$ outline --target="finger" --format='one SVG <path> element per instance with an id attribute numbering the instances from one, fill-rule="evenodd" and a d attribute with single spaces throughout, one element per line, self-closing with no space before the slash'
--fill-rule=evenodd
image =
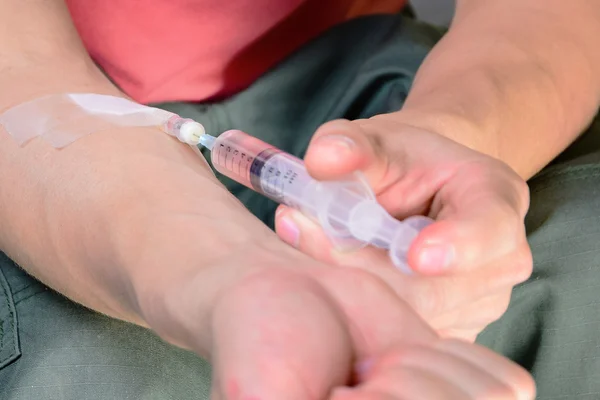
<path id="1" fill-rule="evenodd" d="M 512 254 L 496 262 L 495 267 L 485 267 L 467 274 L 456 274 L 433 277 L 401 274 L 391 262 L 387 253 L 383 250 L 369 247 L 352 252 L 339 252 L 334 249 L 320 228 L 298 211 L 283 207 L 276 217 L 276 228 L 279 235 L 284 240 L 314 258 L 332 264 L 350 267 L 355 267 L 366 270 L 387 282 L 397 295 L 407 301 L 421 316 L 434 323 L 434 328 L 442 330 L 459 325 L 463 328 L 485 325 L 500 317 L 506 309 L 510 298 L 510 291 L 515 281 L 514 275 L 520 273 L 516 270 Z M 293 242 L 289 236 L 289 231 L 295 232 Z"/>
<path id="2" fill-rule="evenodd" d="M 333 393 L 332 400 L 401 400 L 416 399 L 439 400 L 470 400 L 471 398 L 462 390 L 452 383 L 440 377 L 425 370 L 408 367 L 392 368 L 385 371 L 380 372 L 378 376 L 367 382 L 354 388 L 344 388 L 336 389 Z"/>
<path id="3" fill-rule="evenodd" d="M 496 268 L 486 268 L 467 274 L 448 275 L 433 277 L 401 274 L 390 263 L 378 262 L 369 262 L 376 258 L 364 256 L 364 264 L 358 264 L 358 259 L 349 265 L 369 272 L 388 284 L 397 295 L 405 301 L 423 318 L 428 321 L 432 321 L 444 315 L 454 313 L 458 310 L 492 294 L 506 291 L 512 287 L 512 279 L 506 267 L 501 265 Z M 452 321 L 457 322 L 458 314 L 439 321 L 447 326 L 451 326 Z M 502 310 L 505 304 L 492 306 L 494 315 Z M 481 313 L 475 309 L 471 310 L 477 314 Z"/>
<path id="4" fill-rule="evenodd" d="M 512 234 L 499 232 L 490 226 L 490 216 L 463 218 L 459 214 L 452 216 L 451 220 L 440 221 L 423 228 L 421 232 L 415 239 L 408 251 L 408 267 L 422 275 L 432 275 L 447 274 L 451 272 L 468 271 L 478 268 L 493 260 L 493 267 L 498 267 L 498 258 L 489 260 L 488 254 L 494 255 L 494 248 L 505 247 L 501 260 L 505 274 L 502 281 L 509 279 L 510 286 L 524 281 L 529 277 L 532 269 L 532 259 L 530 249 L 525 239 L 524 224 L 519 232 L 513 227 Z M 276 216 L 276 231 L 282 240 L 314 258 L 326 262 L 334 262 L 339 265 L 357 266 L 367 264 L 376 265 L 392 265 L 385 251 L 369 247 L 356 252 L 341 252 L 336 250 L 319 225 L 295 210 L 281 207 Z M 487 256 L 474 257 L 484 252 Z M 496 232 L 497 237 L 489 231 Z"/>
<path id="5" fill-rule="evenodd" d="M 332 253 L 334 249 L 331 243 L 321 228 L 315 223 L 298 211 L 281 205 L 276 212 L 275 221 L 275 228 L 276 232 L 281 239 L 289 245 L 318 260 L 326 262 L 334 262 Z"/>
<path id="6" fill-rule="evenodd" d="M 470 302 L 456 309 L 443 314 L 433 319 L 431 323 L 436 331 L 446 331 L 450 329 L 462 331 L 480 331 L 493 322 L 499 319 L 506 311 L 510 302 L 512 291 L 512 287 L 504 287 L 500 292 L 491 294 L 472 302 Z"/>
<path id="7" fill-rule="evenodd" d="M 429 153 L 440 153 L 440 157 L 434 157 L 430 154 L 421 160 L 412 155 L 404 155 L 402 144 L 410 144 L 419 133 L 405 127 L 401 136 L 396 132 L 386 132 L 396 138 L 393 149 L 383 147 L 381 136 L 376 133 L 391 127 L 374 126 L 370 121 L 334 121 L 322 126 L 315 135 L 305 158 L 310 172 L 316 177 L 322 179 L 334 179 L 357 169 L 365 172 L 378 197 L 379 202 L 393 214 L 403 217 L 412 214 L 425 212 L 430 208 L 429 199 L 437 193 L 432 209 L 438 221 L 425 229 L 409 251 L 408 264 L 416 271 L 424 274 L 437 275 L 454 271 L 471 270 L 513 250 L 519 242 L 524 242 L 524 211 L 527 207 L 527 188 L 505 165 L 473 162 L 460 167 L 452 163 L 452 168 L 442 163 L 443 153 L 438 149 Z M 524 253 L 520 260 L 523 264 L 522 275 L 526 276 L 531 264 Z M 336 148 L 345 147 L 344 152 Z M 391 161 L 390 154 L 395 154 Z"/>
<path id="8" fill-rule="evenodd" d="M 212 360 L 218 388 L 214 390 L 223 394 L 223 398 L 279 398 L 303 400 L 309 398 L 322 398 L 334 386 L 346 383 L 351 366 L 352 346 L 343 319 L 329 301 L 329 296 L 312 280 L 298 274 L 276 270 L 269 273 L 261 273 L 245 280 L 229 291 L 227 296 L 216 305 L 213 312 L 213 349 Z"/>
<path id="9" fill-rule="evenodd" d="M 437 331 L 437 332 L 440 337 L 444 339 L 453 339 L 462 340 L 468 343 L 475 343 L 476 340 L 481 331 L 480 329 L 472 329 L 468 330 L 460 329 L 449 329 L 445 330 Z"/>
<path id="10" fill-rule="evenodd" d="M 358 170 L 363 172 L 384 207 L 395 216 L 403 218 L 413 215 L 427 213 L 431 198 L 447 181 L 454 174 L 455 164 L 447 155 L 464 149 L 452 141 L 427 131 L 380 118 L 372 118 L 352 121 L 342 120 L 331 121 L 323 125 L 315 132 L 305 156 L 305 162 L 308 170 L 315 178 L 324 180 L 339 179 L 352 172 Z M 429 145 L 423 147 L 424 142 Z"/>
<path id="11" fill-rule="evenodd" d="M 370 247 L 366 247 L 355 251 L 338 251 L 318 225 L 298 211 L 284 206 L 280 206 L 276 214 L 275 223 L 275 228 L 278 235 L 283 241 L 317 260 L 330 264 L 345 266 L 362 266 L 369 265 L 371 269 L 382 268 L 394 268 L 392 265 L 386 252 L 382 250 Z"/>
<path id="12" fill-rule="evenodd" d="M 335 120 L 322 125 L 314 134 L 304 158 L 308 172 L 317 179 L 324 180 L 347 179 L 349 174 L 358 171 L 362 172 L 375 193 L 379 195 L 391 187 L 395 187 L 395 192 L 400 194 L 381 204 L 393 215 L 402 218 L 427 212 L 432 195 L 444 179 L 445 173 L 439 173 L 437 168 L 435 174 L 423 169 L 411 170 L 409 163 L 410 158 L 404 151 L 405 147 L 400 144 L 391 149 L 382 137 L 388 134 L 397 134 L 398 127 L 394 126 L 395 131 L 388 132 L 390 127 L 381 128 L 376 126 L 369 120 Z"/>
<path id="13" fill-rule="evenodd" d="M 388 175 L 392 173 L 399 173 L 398 164 L 395 169 L 391 172 L 386 153 L 375 135 L 367 135 L 356 121 L 352 122 L 345 120 L 335 120 L 322 125 L 314 134 L 304 159 L 309 173 L 317 179 L 326 180 L 337 179 L 357 170 L 363 171 L 371 183 L 377 190 L 378 184 Z"/>
<path id="14" fill-rule="evenodd" d="M 522 400 L 529 400 L 534 399 L 536 390 L 534 381 L 530 374 L 523 368 L 504 357 L 482 346 L 475 345 L 457 340 L 442 340 L 437 343 L 436 347 L 441 350 L 456 357 L 464 360 L 491 374 L 499 381 L 510 387 L 512 391 L 515 395 L 515 399 Z"/>
<path id="15" fill-rule="evenodd" d="M 502 369 L 506 374 L 511 374 L 513 368 L 519 370 L 516 366 L 498 356 L 492 357 L 478 353 L 470 356 L 478 359 L 479 364 L 473 363 L 468 358 L 460 357 L 453 353 L 445 351 L 444 343 L 430 346 L 404 346 L 383 356 L 364 377 L 363 387 L 371 389 L 384 390 L 401 398 L 430 398 L 418 396 L 424 388 L 420 385 L 411 386 L 404 375 L 409 371 L 414 372 L 410 375 L 410 379 L 420 380 L 433 388 L 442 389 L 445 394 L 451 389 L 454 397 L 444 397 L 434 391 L 431 398 L 460 398 L 477 399 L 481 398 L 516 399 L 512 386 L 502 379 L 490 373 L 487 367 L 491 366 Z M 470 353 L 473 346 L 465 345 L 461 347 L 461 353 Z"/>
<path id="16" fill-rule="evenodd" d="M 336 248 L 318 224 L 308 218 L 298 211 L 281 205 L 276 212 L 275 223 L 275 229 L 279 237 L 285 242 L 317 260 L 342 266 L 368 267 L 370 270 L 382 268 L 395 271 L 399 269 L 405 273 L 413 272 L 405 266 L 393 266 L 388 251 L 370 246 L 350 251 L 345 251 Z"/>
<path id="17" fill-rule="evenodd" d="M 355 268 L 327 268 L 316 271 L 320 281 L 337 304 L 347 319 L 359 362 L 388 350 L 392 346 L 398 343 L 417 344 L 429 342 L 438 338 L 434 332 L 413 309 L 394 292 L 383 279 L 363 269 Z"/>
<path id="18" fill-rule="evenodd" d="M 336 248 L 318 225 L 298 211 L 284 207 L 280 207 L 276 215 L 275 222 L 276 231 L 279 237 L 285 242 L 317 260 L 333 265 L 366 268 L 372 271 L 383 269 L 397 272 L 401 271 L 404 275 L 413 273 L 404 262 L 395 266 L 392 262 L 388 251 L 370 246 L 354 250 L 345 250 Z"/>
<path id="19" fill-rule="evenodd" d="M 436 223 L 426 227 L 416 239 L 408 254 L 409 264 L 420 273 L 433 275 L 472 270 L 486 264 L 491 265 L 492 261 L 512 253 L 511 263 L 515 266 L 515 279 L 521 282 L 530 276 L 532 264 L 531 254 L 526 241 L 524 221 L 517 210 L 502 199 L 501 189 L 497 190 L 485 189 L 486 183 L 478 185 L 466 186 L 478 192 L 467 199 L 458 195 L 441 201 L 445 202 L 441 211 L 436 218 Z M 450 184 L 441 191 L 441 196 L 447 191 L 451 190 L 454 184 Z"/>

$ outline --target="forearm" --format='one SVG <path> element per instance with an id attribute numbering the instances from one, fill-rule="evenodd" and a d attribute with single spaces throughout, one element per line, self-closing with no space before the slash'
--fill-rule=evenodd
<path id="1" fill-rule="evenodd" d="M 5 108 L 13 104 L 48 93 L 53 93 L 67 90 L 78 91 L 88 90 L 113 94 L 119 93 L 118 89 L 110 83 L 93 63 L 80 40 L 67 8 L 63 0 L 30 0 L 26 1 L 0 0 L 0 84 L 3 89 L 0 93 L 0 108 Z"/>
<path id="2" fill-rule="evenodd" d="M 22 147 L 0 128 L 0 248 L 31 274 L 68 297 L 89 307 L 112 316 L 145 325 L 146 321 L 139 308 L 136 284 L 150 290 L 141 280 L 149 267 L 128 259 L 130 250 L 125 248 L 144 236 L 127 237 L 127 231 L 139 229 L 142 217 L 135 217 L 148 208 L 136 207 L 147 194 L 132 190 L 139 182 L 148 181 L 138 186 L 153 187 L 167 164 L 176 174 L 193 168 L 196 176 L 211 174 L 188 149 L 157 130 L 141 129 L 98 133 L 82 139 L 62 150 L 54 149 L 42 140 L 35 140 Z M 81 44 L 63 0 L 0 0 L 0 112 L 22 102 L 52 93 L 86 92 L 123 95 L 96 67 Z M 167 282 L 182 270 L 170 267 L 159 274 L 156 285 Z M 152 203 L 152 196 L 145 198 L 142 204 Z"/>
<path id="3" fill-rule="evenodd" d="M 97 132 L 82 138 L 60 150 L 37 138 L 22 147 L 0 128 L 0 248 L 28 272 L 65 296 L 97 311 L 151 328 L 168 341 L 209 355 L 211 344 L 210 315 L 216 299 L 225 288 L 266 265 L 282 264 L 289 259 L 288 249 L 219 183 L 208 167 L 190 148 L 155 128 L 136 128 Z M 87 92 L 122 95 L 95 67 L 77 39 L 62 0 L 0 0 L 0 29 L 13 23 L 5 16 L 24 16 L 9 29 L 19 34 L 15 43 L 0 34 L 0 112 L 12 105 L 50 93 Z M 53 35 L 53 39 L 41 44 L 36 39 Z"/>
<path id="4" fill-rule="evenodd" d="M 600 51 L 596 42 L 600 34 L 600 11 L 595 0 L 579 0 L 567 2 L 560 0 L 507 0 L 499 1 L 459 0 L 455 19 L 449 32 L 430 54 L 418 74 L 403 111 L 396 115 L 408 123 L 414 123 L 441 133 L 474 149 L 498 158 L 507 163 L 524 178 L 529 178 L 561 152 L 582 132 L 593 117 L 600 103 Z"/>
<path id="5" fill-rule="evenodd" d="M 117 310 L 115 305 L 107 305 L 89 281 L 84 271 L 76 271 L 74 266 L 66 265 L 52 244 L 59 238 L 51 237 L 44 220 L 48 196 L 61 193 L 51 193 L 48 189 L 54 186 L 58 191 L 69 178 L 68 174 L 80 166 L 61 160 L 67 156 L 38 141 L 22 148 L 5 132 L 0 129 L 0 185 L 3 189 L 0 193 L 0 246 L 31 273 L 65 294 L 101 311 L 114 314 L 127 314 L 125 309 Z M 0 112 L 12 106 L 47 94 L 69 92 L 93 92 L 111 94 L 120 93 L 96 68 L 86 53 L 70 20 L 69 12 L 62 0 L 34 0 L 26 1 L 0 0 L 0 106 Z"/>
<path id="6" fill-rule="evenodd" d="M 141 129 L 124 131 L 102 132 L 81 139 L 62 150 L 54 149 L 42 140 L 35 140 L 21 148 L 8 136 L 0 132 L 0 172 L 0 248 L 29 273 L 60 293 L 86 306 L 111 316 L 145 325 L 136 303 L 137 294 L 132 286 L 135 280 L 145 273 L 142 265 L 123 262 L 123 254 L 132 243 L 120 238 L 128 229 L 136 230 L 139 222 L 135 208 L 140 199 L 133 198 L 136 192 L 127 189 L 138 180 L 149 181 L 157 168 L 146 168 L 148 175 L 132 176 L 135 162 L 141 163 L 147 158 L 162 157 L 163 164 L 168 157 L 177 157 L 177 149 L 164 149 L 169 143 L 152 130 Z M 147 186 L 155 185 L 153 179 Z M 170 270 L 165 270 L 165 280 Z M 144 193 L 137 193 L 141 199 Z"/>

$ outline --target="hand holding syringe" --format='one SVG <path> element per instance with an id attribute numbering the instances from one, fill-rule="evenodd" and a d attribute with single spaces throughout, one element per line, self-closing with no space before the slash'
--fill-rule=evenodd
<path id="1" fill-rule="evenodd" d="M 225 132 L 216 138 L 207 134 L 202 126 L 195 121 L 174 116 L 162 128 L 167 133 L 190 145 L 201 145 L 210 150 L 211 161 L 218 172 L 279 203 L 299 210 L 309 217 L 317 221 L 333 244 L 340 250 L 351 250 L 370 245 L 388 250 L 392 263 L 405 272 L 411 271 L 407 266 L 407 252 L 413 240 L 423 228 L 433 222 L 429 218 L 418 216 L 401 221 L 388 214 L 384 208 L 378 203 L 372 190 L 360 173 L 356 173 L 349 179 L 342 181 L 317 181 L 308 174 L 303 161 L 272 146 L 240 131 L 234 130 Z"/>

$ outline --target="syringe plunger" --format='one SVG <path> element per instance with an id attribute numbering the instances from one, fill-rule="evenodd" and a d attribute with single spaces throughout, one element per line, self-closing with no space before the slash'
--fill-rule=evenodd
<path id="1" fill-rule="evenodd" d="M 318 222 L 333 244 L 340 250 L 356 249 L 369 244 L 389 250 L 391 260 L 398 268 L 408 271 L 407 262 L 407 255 L 410 244 L 422 229 L 433 221 L 429 218 L 420 216 L 409 218 L 402 222 L 392 217 L 377 201 L 373 192 L 361 173 L 356 173 L 342 181 L 318 181 L 312 178 L 306 170 L 303 161 L 274 147 L 240 131 L 234 130 L 225 132 L 216 138 L 208 135 L 203 135 L 202 144 L 211 149 L 211 161 L 217 171 L 281 204 L 297 209 Z"/>

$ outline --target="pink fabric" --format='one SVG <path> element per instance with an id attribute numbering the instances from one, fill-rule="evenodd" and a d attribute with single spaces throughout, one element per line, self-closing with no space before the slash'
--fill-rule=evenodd
<path id="1" fill-rule="evenodd" d="M 271 0 L 66 0 L 75 24 L 90 55 L 125 92 L 139 102 L 146 103 L 166 101 L 198 101 L 230 95 L 246 87 L 269 68 L 304 43 L 333 25 L 346 19 L 356 0 Z"/>

